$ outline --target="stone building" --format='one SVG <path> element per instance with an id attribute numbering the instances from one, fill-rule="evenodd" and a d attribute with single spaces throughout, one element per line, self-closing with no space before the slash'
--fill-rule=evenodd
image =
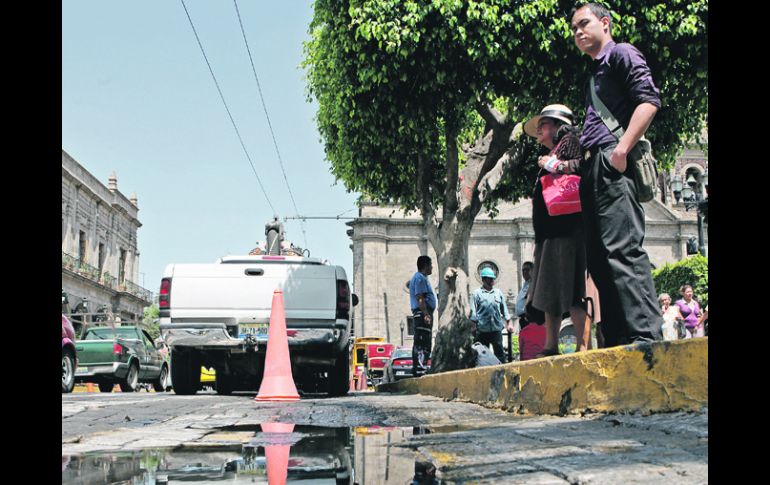
<path id="1" fill-rule="evenodd" d="M 137 246 L 137 231 L 139 227 L 137 197 L 126 198 L 118 189 L 116 176 L 113 172 L 106 187 L 62 149 L 62 283 L 63 313 L 76 314 L 102 314 L 101 318 L 129 321 L 141 321 L 144 308 L 152 303 L 152 293 L 136 284 L 139 268 L 139 252 Z M 75 317 L 77 321 L 90 320 L 93 316 Z"/>
<path id="2" fill-rule="evenodd" d="M 434 260 L 434 274 L 429 277 L 434 289 L 438 294 L 439 278 L 435 252 L 425 236 L 419 212 L 405 214 L 396 207 L 363 202 L 359 206 L 359 216 L 349 223 L 353 254 L 353 291 L 360 297 L 360 304 L 354 308 L 354 332 L 356 336 L 384 336 L 387 341 L 408 346 L 412 344 L 410 321 L 411 311 L 406 283 L 414 273 L 418 256 L 425 254 Z M 522 263 L 533 259 L 535 241 L 531 217 L 532 209 L 531 201 L 527 199 L 514 204 L 500 204 L 498 214 L 493 220 L 483 211 L 476 219 L 469 242 L 469 270 L 471 274 L 471 290 L 482 283 L 478 272 L 485 266 L 492 266 L 498 275 L 496 286 L 508 297 L 510 310 L 515 303 L 515 297 L 523 282 L 520 271 Z M 644 246 L 654 266 L 658 267 L 687 258 L 686 241 L 698 235 L 695 211 L 685 211 L 682 201 L 677 203 L 669 188 L 665 204 L 660 198 L 644 204 L 646 215 L 646 234 Z M 681 158 L 672 171 L 673 176 L 695 174 L 699 184 L 703 173 L 707 172 L 707 159 L 702 152 L 688 150 Z M 695 187 L 703 193 L 703 186 Z"/>
<path id="3" fill-rule="evenodd" d="M 414 479 L 419 466 L 415 459 L 415 455 L 410 449 L 403 445 L 411 436 L 423 431 L 422 427 L 407 428 L 401 427 L 386 427 L 375 426 L 371 427 L 354 427 L 354 457 L 355 483 L 362 485 L 397 485 L 417 483 Z"/>

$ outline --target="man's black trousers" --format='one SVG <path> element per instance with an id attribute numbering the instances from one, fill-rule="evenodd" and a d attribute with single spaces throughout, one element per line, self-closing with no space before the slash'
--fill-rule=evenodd
<path id="1" fill-rule="evenodd" d="M 478 332 L 476 338 L 478 342 L 487 347 L 491 344 L 495 355 L 501 363 L 507 362 L 502 342 L 502 335 L 501 331 L 494 331 L 490 332 Z"/>
<path id="2" fill-rule="evenodd" d="M 414 311 L 413 315 L 415 330 L 412 352 L 413 362 L 413 375 L 417 377 L 425 374 L 427 370 L 427 363 L 430 358 L 432 347 L 432 335 L 433 313 L 430 314 L 430 323 L 427 323 L 421 311 Z"/>
<path id="3" fill-rule="evenodd" d="M 582 210 L 585 225 L 587 260 L 588 269 L 599 291 L 602 333 L 607 347 L 647 340 L 661 340 L 662 318 L 655 293 L 649 258 L 642 246 L 645 232 L 644 210 L 638 200 L 632 167 L 621 174 L 609 163 L 614 144 L 600 149 L 592 150 L 583 165 L 580 191 Z"/>

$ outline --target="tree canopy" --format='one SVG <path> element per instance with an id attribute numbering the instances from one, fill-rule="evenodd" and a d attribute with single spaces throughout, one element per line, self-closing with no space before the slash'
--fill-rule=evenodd
<path id="1" fill-rule="evenodd" d="M 538 113 L 545 104 L 566 103 L 582 119 L 590 58 L 581 54 L 574 44 L 568 15 L 574 4 L 565 0 L 424 0 L 316 0 L 304 65 L 307 70 L 309 96 L 318 100 L 317 123 L 333 173 L 350 190 L 360 191 L 367 198 L 421 211 L 426 236 L 436 253 L 439 270 L 438 328 L 432 357 L 432 373 L 473 366 L 469 343 L 472 326 L 467 317 L 467 289 L 469 284 L 468 243 L 475 218 L 483 206 L 493 214 L 498 199 L 514 200 L 531 194 L 537 170 L 534 142 L 521 134 L 521 122 Z M 664 103 L 648 133 L 659 160 L 670 166 L 679 150 L 701 130 L 707 110 L 707 1 L 659 3 L 651 0 L 631 0 L 616 7 L 612 17 L 614 40 L 631 42 L 646 56 Z"/>
<path id="2" fill-rule="evenodd" d="M 447 178 L 447 156 L 455 147 L 447 142 L 447 128 L 458 135 L 458 143 L 471 143 L 480 138 L 488 125 L 480 103 L 490 103 L 506 121 L 521 121 L 537 113 L 545 104 L 562 103 L 571 107 L 580 120 L 584 115 L 584 91 L 590 60 L 575 47 L 567 15 L 575 3 L 562 0 L 504 1 L 316 0 L 305 53 L 309 96 L 318 100 L 317 123 L 333 173 L 350 190 L 359 191 L 377 201 L 397 203 L 412 209 L 420 206 L 417 188 L 417 160 L 422 157 L 429 163 L 434 202 L 440 205 Z M 616 4 L 604 3 L 611 9 L 614 41 L 632 43 L 645 55 L 664 103 L 648 133 L 660 162 L 670 166 L 686 141 L 701 131 L 708 108 L 707 0 L 685 1 L 632 0 Z M 506 175 L 489 202 L 498 198 L 513 199 L 530 194 L 535 164 L 528 164 Z M 521 140 L 530 150 L 535 146 L 527 140 Z M 465 152 L 457 146 L 461 164 Z"/>

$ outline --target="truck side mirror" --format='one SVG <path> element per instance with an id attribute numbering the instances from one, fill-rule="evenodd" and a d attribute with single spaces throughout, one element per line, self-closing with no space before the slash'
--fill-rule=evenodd
<path id="1" fill-rule="evenodd" d="M 353 306 L 357 306 L 359 302 L 359 299 L 356 294 L 352 294 L 352 304 Z"/>

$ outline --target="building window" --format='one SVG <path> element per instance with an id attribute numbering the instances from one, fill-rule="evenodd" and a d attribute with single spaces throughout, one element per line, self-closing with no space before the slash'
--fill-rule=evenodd
<path id="1" fill-rule="evenodd" d="M 100 243 L 98 247 L 98 267 L 100 274 L 102 273 L 105 259 L 105 251 L 104 244 Z"/>
<path id="2" fill-rule="evenodd" d="M 685 177 L 685 184 L 691 177 L 695 180 L 696 184 L 693 190 L 702 197 L 705 197 L 705 194 L 702 182 L 702 177 L 703 171 L 695 167 L 691 167 L 686 170 Z"/>
<path id="3" fill-rule="evenodd" d="M 86 235 L 84 231 L 79 231 L 79 237 L 78 258 L 80 263 L 85 263 L 87 255 L 86 253 L 87 247 Z"/>
<path id="4" fill-rule="evenodd" d="M 120 249 L 119 272 L 119 284 L 123 284 L 125 281 L 125 275 L 126 257 L 127 253 L 125 249 Z"/>

